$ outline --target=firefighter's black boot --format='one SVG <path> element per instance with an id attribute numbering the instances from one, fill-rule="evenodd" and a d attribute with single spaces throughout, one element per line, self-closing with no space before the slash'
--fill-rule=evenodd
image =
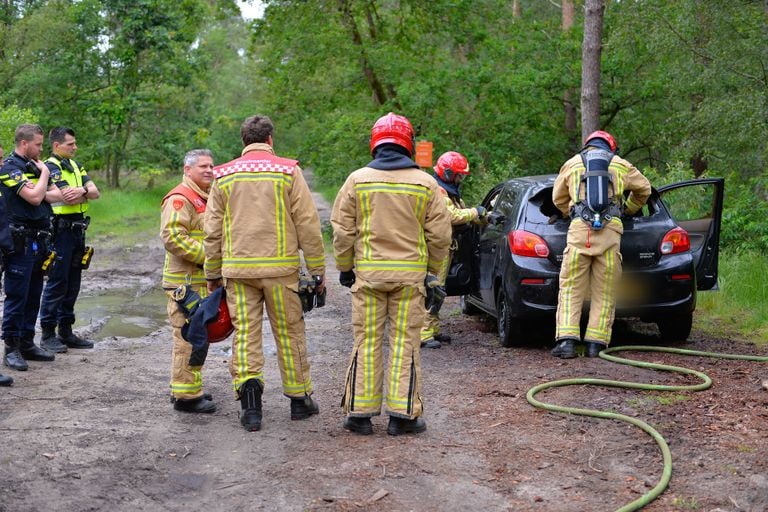
<path id="1" fill-rule="evenodd" d="M 291 403 L 290 407 L 292 420 L 300 420 L 308 418 L 312 415 L 319 413 L 319 405 L 309 396 L 299 398 L 291 398 Z"/>
<path id="2" fill-rule="evenodd" d="M 64 324 L 60 324 L 58 330 L 60 339 L 67 347 L 75 349 L 89 349 L 94 347 L 94 343 L 83 339 L 73 333 L 71 324 L 68 325 Z"/>
<path id="3" fill-rule="evenodd" d="M 347 416 L 343 423 L 343 429 L 362 435 L 369 435 L 373 433 L 373 428 L 371 420 L 369 417 L 359 417 Z"/>
<path id="4" fill-rule="evenodd" d="M 55 360 L 55 354 L 34 344 L 34 334 L 27 334 L 19 338 L 19 348 L 22 355 L 27 361 L 39 361 L 50 362 Z"/>
<path id="5" fill-rule="evenodd" d="M 412 419 L 408 419 L 390 416 L 389 423 L 387 429 L 387 433 L 394 436 L 412 433 L 420 433 L 426 431 L 427 427 L 423 418 L 419 417 Z"/>
<path id="6" fill-rule="evenodd" d="M 567 359 L 576 357 L 575 344 L 575 340 L 572 338 L 565 338 L 560 341 L 557 346 L 552 349 L 551 354 L 555 357 Z"/>
<path id="7" fill-rule="evenodd" d="M 241 387 L 239 392 L 241 404 L 240 422 L 246 430 L 252 432 L 260 430 L 262 418 L 262 397 L 263 385 L 256 379 L 248 379 Z"/>
<path id="8" fill-rule="evenodd" d="M 27 371 L 29 366 L 19 350 L 19 337 L 9 337 L 5 339 L 5 353 L 3 361 L 5 365 L 14 370 L 21 371 Z"/>
<path id="9" fill-rule="evenodd" d="M 428 338 L 428 339 L 421 342 L 420 347 L 422 348 L 437 349 L 441 348 L 442 344 L 438 340 L 433 337 Z"/>
<path id="10" fill-rule="evenodd" d="M 433 336 L 434 340 L 435 340 L 442 343 L 451 343 L 452 339 L 450 335 L 441 333 L 438 333 Z"/>
<path id="11" fill-rule="evenodd" d="M 216 411 L 216 405 L 209 399 L 203 396 L 193 399 L 176 399 L 173 405 L 174 409 L 178 411 L 194 413 L 212 413 Z"/>
<path id="12" fill-rule="evenodd" d="M 606 345 L 596 342 L 586 342 L 586 349 L 587 347 L 586 353 L 587 357 L 591 358 L 598 357 L 600 351 L 606 348 Z"/>
<path id="13" fill-rule="evenodd" d="M 42 326 L 42 335 L 40 345 L 43 348 L 54 353 L 66 353 L 68 349 L 66 345 L 57 337 L 56 332 L 55 325 L 50 326 Z"/>
<path id="14" fill-rule="evenodd" d="M 7 387 L 12 385 L 13 384 L 13 380 L 11 377 L 0 374 L 0 387 Z"/>

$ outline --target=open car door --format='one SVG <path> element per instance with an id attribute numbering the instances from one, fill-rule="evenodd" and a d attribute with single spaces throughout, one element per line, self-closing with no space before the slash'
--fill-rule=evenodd
<path id="1" fill-rule="evenodd" d="M 691 250 L 694 260 L 698 290 L 717 289 L 719 243 L 724 193 L 724 178 L 706 178 L 675 183 L 658 188 L 662 200 L 677 224 L 689 233 L 691 245 Z"/>
<path id="2" fill-rule="evenodd" d="M 445 285 L 446 292 L 448 296 L 453 296 L 466 295 L 472 292 L 476 287 L 476 273 L 474 267 L 477 256 L 475 231 L 474 224 L 469 224 L 453 226 L 453 238 L 452 245 L 455 249 L 449 267 L 446 278 Z"/>

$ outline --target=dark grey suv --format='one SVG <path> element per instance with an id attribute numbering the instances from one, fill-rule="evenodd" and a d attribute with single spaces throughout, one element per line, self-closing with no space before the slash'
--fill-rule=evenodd
<path id="1" fill-rule="evenodd" d="M 459 245 L 445 283 L 448 295 L 462 295 L 462 310 L 466 315 L 482 311 L 496 317 L 502 345 L 509 346 L 521 342 L 538 328 L 552 325 L 557 305 L 559 274 L 569 221 L 561 218 L 551 199 L 555 175 L 511 179 L 495 186 L 481 203 L 489 210 L 489 224 L 485 226 L 466 226 L 457 233 Z M 712 178 L 680 182 L 653 190 L 645 207 L 634 216 L 622 218 L 624 229 L 621 246 L 623 273 L 617 300 L 616 317 L 635 317 L 658 325 L 662 338 L 669 340 L 685 340 L 690 334 L 697 291 L 715 289 L 717 284 L 719 237 L 723 204 L 724 178 Z"/>

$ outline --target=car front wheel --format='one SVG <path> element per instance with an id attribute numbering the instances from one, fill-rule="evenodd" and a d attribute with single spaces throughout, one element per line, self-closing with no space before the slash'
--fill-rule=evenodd
<path id="1" fill-rule="evenodd" d="M 661 318 L 656 322 L 659 329 L 661 338 L 666 341 L 684 341 L 689 337 L 692 327 L 693 313 L 689 313 L 684 315 Z"/>
<path id="2" fill-rule="evenodd" d="M 496 304 L 497 318 L 498 334 L 500 338 L 500 342 L 503 347 L 510 347 L 520 342 L 522 331 L 521 321 L 510 316 L 510 310 L 508 300 L 502 286 L 498 291 Z"/>

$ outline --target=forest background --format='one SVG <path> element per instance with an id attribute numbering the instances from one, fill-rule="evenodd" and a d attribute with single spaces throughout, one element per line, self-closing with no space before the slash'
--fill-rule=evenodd
<path id="1" fill-rule="evenodd" d="M 78 158 L 106 191 L 105 197 L 129 196 L 138 187 L 162 194 L 170 175 L 177 179 L 184 153 L 193 147 L 210 147 L 219 163 L 240 155 L 239 126 L 245 116 L 266 113 L 276 122 L 275 144 L 278 152 L 314 170 L 315 186 L 331 199 L 349 172 L 369 162 L 368 141 L 372 121 L 390 110 L 410 117 L 420 140 L 433 141 L 436 155 L 452 149 L 468 156 L 472 173 L 463 192 L 470 203 L 480 200 L 491 185 L 513 176 L 553 173 L 581 145 L 579 121 L 584 0 L 267 0 L 262 18 L 246 21 L 235 0 L 0 0 L 0 142 L 9 154 L 16 124 L 36 121 L 46 130 L 59 124 L 74 127 L 80 145 Z M 605 0 L 601 66 L 600 126 L 618 137 L 621 155 L 639 166 L 655 185 L 702 176 L 726 176 L 726 206 L 721 237 L 721 295 L 700 300 L 714 326 L 722 327 L 721 318 L 738 313 L 737 329 L 763 342 L 768 338 L 768 284 L 754 277 L 768 274 L 768 0 Z M 155 205 L 147 211 L 155 222 Z"/>

